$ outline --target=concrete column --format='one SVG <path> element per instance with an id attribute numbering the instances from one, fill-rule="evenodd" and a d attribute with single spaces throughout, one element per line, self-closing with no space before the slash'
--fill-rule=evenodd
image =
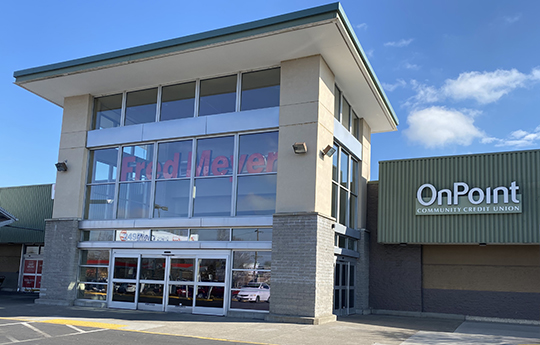
<path id="1" fill-rule="evenodd" d="M 88 161 L 88 151 L 86 147 L 87 131 L 91 128 L 92 112 L 92 97 L 88 95 L 65 98 L 64 103 L 64 109 L 58 161 L 65 162 L 68 168 L 67 172 L 58 172 L 56 181 L 53 211 L 53 219 L 46 221 L 45 242 L 45 249 L 42 286 L 39 299 L 35 303 L 42 304 L 71 305 L 76 298 L 79 253 L 77 246 L 80 239 L 80 234 L 78 223 L 83 216 L 83 210 Z"/>
<path id="2" fill-rule="evenodd" d="M 86 148 L 86 143 L 87 131 L 90 129 L 92 116 L 92 97 L 89 95 L 71 97 L 64 99 L 64 109 L 58 161 L 62 162 L 67 160 L 68 171 L 57 173 L 53 214 L 53 219 L 64 218 L 82 218 L 87 170 L 88 160 L 88 151 Z"/>
<path id="3" fill-rule="evenodd" d="M 279 131 L 279 160 L 276 203 L 276 212 L 273 225 L 272 266 L 272 299 L 268 320 L 318 324 L 335 320 L 332 314 L 333 288 L 334 232 L 332 226 L 334 220 L 331 216 L 331 197 L 332 159 L 321 154 L 322 149 L 333 142 L 334 75 L 321 57 L 317 55 L 300 59 L 281 62 L 280 126 Z M 296 142 L 305 142 L 309 151 L 305 154 L 295 154 L 291 146 Z"/>
<path id="4" fill-rule="evenodd" d="M 358 228 L 366 228 L 366 222 L 367 216 L 366 212 L 367 208 L 367 183 L 370 179 L 371 144 L 371 129 L 367 122 L 363 119 L 361 119 L 360 124 L 362 151 L 362 158 L 360 170 L 359 192 L 358 213 Z"/>

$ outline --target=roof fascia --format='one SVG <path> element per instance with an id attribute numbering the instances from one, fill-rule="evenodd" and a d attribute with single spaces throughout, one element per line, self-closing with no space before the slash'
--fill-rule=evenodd
<path id="1" fill-rule="evenodd" d="M 363 62 L 367 68 L 367 70 L 374 83 L 377 90 L 383 99 L 388 110 L 394 121 L 396 126 L 399 125 L 399 120 L 380 83 L 362 48 L 356 35 L 340 3 L 337 3 L 338 7 L 337 12 L 354 44 Z"/>
<path id="2" fill-rule="evenodd" d="M 252 36 L 332 19 L 337 17 L 341 7 L 339 3 L 330 4 L 269 18 L 187 36 L 111 52 L 63 62 L 23 70 L 15 71 L 16 84 L 60 75 L 129 62 L 142 59 L 146 59 L 220 43 L 244 38 Z"/>

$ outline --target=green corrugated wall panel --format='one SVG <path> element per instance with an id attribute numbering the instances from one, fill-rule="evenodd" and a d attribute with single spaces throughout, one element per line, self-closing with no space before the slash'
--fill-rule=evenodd
<path id="1" fill-rule="evenodd" d="M 423 243 L 427 244 L 462 243 L 510 243 L 539 244 L 540 237 L 540 150 L 533 150 L 472 155 L 441 157 L 380 162 L 379 179 L 378 240 L 382 243 Z M 454 182 L 466 182 L 471 188 L 478 187 L 484 189 L 488 187 L 508 186 L 515 180 L 520 189 L 522 213 L 512 214 L 484 214 L 416 216 L 416 192 L 423 183 L 433 184 L 437 189 L 452 188 Z"/>
<path id="2" fill-rule="evenodd" d="M 45 219 L 52 219 L 53 202 L 51 195 L 52 185 L 41 185 L 1 188 L 0 189 L 0 206 L 19 220 L 9 225 L 0 228 L 0 243 L 40 243 L 44 242 Z"/>

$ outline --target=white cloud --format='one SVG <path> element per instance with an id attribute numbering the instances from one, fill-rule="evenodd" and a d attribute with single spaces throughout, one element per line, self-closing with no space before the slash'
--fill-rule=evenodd
<path id="1" fill-rule="evenodd" d="M 484 138 L 485 134 L 478 128 L 474 124 L 474 119 L 472 115 L 479 112 L 470 112 L 462 110 L 450 109 L 444 107 L 434 106 L 428 108 L 417 110 L 413 110 L 409 115 L 407 121 L 409 128 L 405 129 L 404 133 L 410 141 L 417 143 L 425 147 L 430 148 L 444 147 L 450 145 L 458 145 L 469 146 L 475 138 Z"/>
<path id="2" fill-rule="evenodd" d="M 482 104 L 492 103 L 498 100 L 505 95 L 517 88 L 525 87 L 527 82 L 537 80 L 538 70 L 534 70 L 531 74 L 527 75 L 520 72 L 515 69 L 509 70 L 497 70 L 493 72 L 468 72 L 460 74 L 456 80 L 447 80 L 441 90 L 445 95 L 456 100 L 473 99 Z"/>
<path id="3" fill-rule="evenodd" d="M 407 84 L 408 83 L 401 79 L 397 79 L 395 84 L 382 83 L 383 88 L 388 91 L 391 92 L 395 90 L 396 88 L 401 87 L 405 87 Z"/>
<path id="4" fill-rule="evenodd" d="M 420 66 L 406 62 L 403 66 L 407 69 L 417 70 L 420 69 Z"/>
<path id="5" fill-rule="evenodd" d="M 367 23 L 362 23 L 355 26 L 357 27 L 355 28 L 360 29 L 367 30 L 368 26 Z"/>
<path id="6" fill-rule="evenodd" d="M 536 145 L 540 143 L 540 125 L 531 132 L 526 131 L 520 129 L 512 132 L 504 139 L 492 137 L 483 138 L 481 142 L 485 144 L 494 144 L 498 147 L 504 146 L 511 147 L 530 147 Z"/>
<path id="7" fill-rule="evenodd" d="M 506 23 L 511 24 L 512 24 L 520 20 L 522 15 L 521 13 L 513 16 L 507 16 L 503 17 L 503 19 Z"/>
<path id="8" fill-rule="evenodd" d="M 384 46 L 393 47 L 405 47 L 409 45 L 414 39 L 410 38 L 412 39 L 402 39 L 398 41 L 388 42 L 384 43 Z"/>
<path id="9" fill-rule="evenodd" d="M 373 58 L 374 54 L 374 49 L 369 49 L 371 50 L 365 51 L 365 52 L 368 57 L 369 58 L 371 58 L 369 59 Z"/>
<path id="10" fill-rule="evenodd" d="M 507 70 L 498 70 L 491 72 L 480 72 L 476 71 L 461 73 L 457 79 L 447 79 L 441 88 L 421 84 L 415 81 L 411 82 L 417 94 L 407 101 L 406 105 L 415 105 L 425 103 L 430 103 L 439 102 L 449 98 L 458 101 L 470 99 L 477 101 L 480 104 L 486 104 L 495 102 L 505 95 L 518 88 L 524 88 L 540 81 L 540 66 L 532 70 L 530 74 L 524 74 L 515 69 Z"/>

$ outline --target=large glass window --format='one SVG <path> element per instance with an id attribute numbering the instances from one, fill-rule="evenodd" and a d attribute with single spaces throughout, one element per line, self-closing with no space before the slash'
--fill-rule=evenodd
<path id="1" fill-rule="evenodd" d="M 121 118 L 122 102 L 123 94 L 114 95 L 97 98 L 94 101 L 94 129 L 100 129 L 116 127 L 120 126 Z"/>
<path id="2" fill-rule="evenodd" d="M 119 189 L 117 219 L 123 218 L 127 219 L 136 218 L 148 218 L 150 213 L 149 207 L 150 203 L 150 189 L 151 185 L 149 181 L 152 179 L 153 155 L 153 144 L 144 145 L 128 146 L 123 148 L 122 155 L 122 162 L 120 174 L 120 184 Z"/>
<path id="3" fill-rule="evenodd" d="M 79 269 L 79 279 L 78 298 L 82 299 L 103 300 L 107 300 L 108 267 L 109 265 L 109 250 L 82 250 L 81 255 Z"/>
<path id="4" fill-rule="evenodd" d="M 199 116 L 209 115 L 222 113 L 233 112 L 236 110 L 236 91 L 237 75 L 229 76 L 205 80 L 202 80 L 200 84 Z"/>
<path id="5" fill-rule="evenodd" d="M 266 70 L 242 73 L 239 80 L 238 74 L 228 76 L 164 86 L 143 90 L 137 90 L 108 96 L 98 97 L 94 99 L 93 128 L 100 129 L 146 123 L 157 121 L 162 121 L 256 109 L 279 106 L 280 90 L 280 67 Z M 240 92 L 237 92 L 238 79 L 240 82 Z"/>
<path id="6" fill-rule="evenodd" d="M 90 219 L 110 219 L 114 218 L 115 185 L 117 174 L 118 148 L 95 150 L 90 152 L 90 161 L 88 179 L 87 196 L 85 212 L 86 217 Z"/>
<path id="7" fill-rule="evenodd" d="M 119 219 L 177 217 L 194 217 L 246 215 L 269 215 L 275 212 L 278 153 L 278 132 L 259 133 L 189 140 L 132 145 L 109 149 L 95 150 L 90 153 L 90 171 L 88 179 L 85 215 L 86 219 Z M 191 153 L 196 146 L 195 157 Z"/>
<path id="8" fill-rule="evenodd" d="M 339 223 L 352 228 L 357 228 L 358 191 L 359 165 L 359 161 L 338 145 L 334 145 L 336 152 L 333 156 L 332 193 L 331 208 L 331 215 L 336 218 Z"/>
<path id="9" fill-rule="evenodd" d="M 247 110 L 279 106 L 280 92 L 280 68 L 247 73 L 242 74 L 241 110 Z"/>
<path id="10" fill-rule="evenodd" d="M 152 89 L 139 91 L 129 92 L 127 94 L 126 106 L 125 125 L 139 124 L 142 123 L 154 122 L 156 118 L 157 100 L 158 89 L 156 87 Z"/>
<path id="11" fill-rule="evenodd" d="M 163 121 L 183 118 L 192 117 L 194 116 L 195 95 L 195 82 L 181 84 L 162 87 L 161 106 L 161 113 L 160 120 Z"/>
<path id="12" fill-rule="evenodd" d="M 233 262 L 231 292 L 231 309 L 244 309 L 268 311 L 271 295 L 270 283 L 271 255 L 271 251 L 235 251 L 233 254 Z"/>

